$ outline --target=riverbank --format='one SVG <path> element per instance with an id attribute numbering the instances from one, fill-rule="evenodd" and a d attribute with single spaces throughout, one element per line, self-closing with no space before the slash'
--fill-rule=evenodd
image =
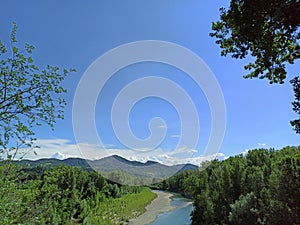
<path id="1" fill-rule="evenodd" d="M 170 205 L 171 201 L 171 196 L 172 198 L 173 194 L 167 192 L 157 191 L 153 191 L 157 196 L 150 204 L 146 206 L 146 212 L 136 218 L 130 220 L 129 223 L 131 225 L 146 225 L 156 220 L 157 216 L 161 213 L 170 211 L 174 209 L 175 207 Z"/>

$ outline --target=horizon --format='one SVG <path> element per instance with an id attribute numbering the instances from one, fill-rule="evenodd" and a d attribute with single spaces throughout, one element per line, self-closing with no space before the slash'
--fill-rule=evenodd
<path id="1" fill-rule="evenodd" d="M 220 153 L 209 157 L 203 157 L 201 161 L 198 163 L 196 163 L 192 161 L 183 161 L 179 163 L 175 164 L 169 163 L 165 163 L 159 160 L 152 159 L 148 158 L 141 159 L 133 158 L 126 156 L 117 154 L 113 154 L 91 159 L 82 157 L 77 155 L 66 155 L 58 151 L 56 152 L 52 155 L 51 156 L 39 157 L 33 158 L 35 157 L 26 157 L 26 156 L 21 159 L 17 158 L 13 159 L 16 161 L 23 160 L 36 161 L 46 159 L 55 159 L 59 160 L 74 159 L 80 159 L 88 161 L 95 161 L 111 157 L 119 157 L 128 161 L 133 162 L 138 162 L 144 164 L 148 162 L 153 162 L 168 166 L 179 165 L 192 165 L 200 167 L 202 162 L 208 162 L 213 160 L 217 160 L 221 161 L 226 160 L 230 157 L 233 157 L 238 155 L 242 155 L 245 157 L 248 153 L 249 151 L 261 149 L 278 151 L 282 149 L 268 148 L 260 147 L 262 148 L 248 149 L 245 151 L 235 155 L 230 156 L 226 156 Z M 283 147 L 284 148 L 289 147 L 296 148 L 300 146 L 292 146 L 288 145 Z"/>
<path id="2" fill-rule="evenodd" d="M 88 158 L 81 154 L 65 154 L 58 150 L 60 149 L 55 149 L 50 156 L 49 153 L 51 152 L 47 150 L 47 154 L 43 156 L 39 155 L 35 155 L 32 151 L 27 152 L 22 158 L 17 157 L 13 160 L 29 160 L 36 161 L 42 159 L 55 159 L 62 160 L 70 158 L 77 158 L 85 160 L 94 161 L 109 157 L 116 156 L 120 157 L 129 161 L 142 162 L 140 163 L 152 162 L 156 162 L 161 164 L 170 166 L 175 165 L 191 164 L 193 165 L 200 166 L 202 162 L 210 161 L 216 159 L 220 159 L 222 160 L 226 158 L 224 154 L 220 153 L 217 153 L 213 155 L 193 157 L 189 158 L 181 157 L 177 157 L 176 159 L 168 157 L 161 149 L 157 149 L 150 151 L 156 153 L 160 152 L 162 155 L 157 155 L 153 158 L 153 154 L 145 155 L 144 151 L 143 153 L 134 150 L 128 151 L 130 150 L 124 150 L 116 149 L 109 153 L 107 149 L 100 151 L 107 153 L 96 157 L 94 151 L 90 154 L 93 157 Z M 176 152 L 180 154 L 183 152 Z M 74 152 L 73 150 L 70 152 Z M 174 152 L 171 153 L 174 154 Z"/>

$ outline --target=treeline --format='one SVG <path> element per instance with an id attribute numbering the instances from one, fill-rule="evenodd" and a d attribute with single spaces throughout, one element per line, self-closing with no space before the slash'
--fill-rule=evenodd
<path id="1" fill-rule="evenodd" d="M 150 176 L 133 175 L 121 170 L 113 169 L 115 170 L 113 170 L 109 172 L 101 172 L 102 175 L 112 181 L 120 184 L 124 184 L 130 186 L 149 186 L 149 184 L 161 181 L 163 179 L 161 178 L 153 178 Z"/>
<path id="2" fill-rule="evenodd" d="M 62 165 L 56 166 L 49 169 L 42 166 L 34 167 L 29 168 L 15 165 L 11 163 L 1 162 L 0 167 L 0 224 L 106 224 L 127 224 L 130 218 L 144 212 L 144 207 L 156 196 L 148 188 L 123 186 L 108 181 L 95 171 L 87 171 L 82 168 Z"/>
<path id="3" fill-rule="evenodd" d="M 249 151 L 246 155 L 238 155 L 222 161 L 215 160 L 209 163 L 208 167 L 204 171 L 185 172 L 177 175 L 157 185 L 162 189 L 167 190 L 190 194 L 194 202 L 194 210 L 192 214 L 192 224 L 197 225 L 220 224 L 233 224 L 231 225 L 246 224 L 252 225 L 265 224 L 279 225 L 286 224 L 300 224 L 300 147 L 287 147 L 278 151 L 273 149 L 257 149 Z"/>

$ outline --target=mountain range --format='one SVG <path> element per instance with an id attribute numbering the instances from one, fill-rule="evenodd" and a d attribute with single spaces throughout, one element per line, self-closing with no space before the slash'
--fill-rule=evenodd
<path id="1" fill-rule="evenodd" d="M 40 166 L 46 167 L 50 167 L 54 166 L 61 165 L 77 166 L 89 171 L 94 170 L 100 173 L 105 177 L 115 182 L 130 185 L 146 185 L 157 182 L 161 181 L 178 173 L 187 170 L 195 170 L 199 168 L 195 165 L 189 164 L 184 164 L 169 166 L 156 162 L 152 161 L 148 161 L 144 163 L 136 161 L 131 161 L 117 155 L 113 155 L 108 157 L 107 157 L 96 160 L 88 160 L 80 158 L 67 158 L 62 160 L 55 158 L 46 158 L 33 161 L 34 160 L 22 160 L 15 163 L 19 164 L 24 165 L 31 167 Z M 59 154 L 57 158 L 60 158 Z"/>

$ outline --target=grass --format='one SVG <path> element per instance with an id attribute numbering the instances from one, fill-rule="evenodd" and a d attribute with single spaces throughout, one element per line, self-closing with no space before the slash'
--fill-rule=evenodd
<path id="1" fill-rule="evenodd" d="M 107 199 L 101 202 L 98 202 L 96 206 L 90 211 L 89 215 L 83 222 L 83 224 L 94 224 L 113 225 L 118 224 L 116 225 L 128 224 L 130 218 L 134 218 L 140 215 L 146 211 L 145 207 L 154 199 L 158 196 L 148 188 L 143 188 L 140 193 L 133 194 L 129 194 L 125 195 L 120 198 L 112 199 L 113 198 Z"/>

